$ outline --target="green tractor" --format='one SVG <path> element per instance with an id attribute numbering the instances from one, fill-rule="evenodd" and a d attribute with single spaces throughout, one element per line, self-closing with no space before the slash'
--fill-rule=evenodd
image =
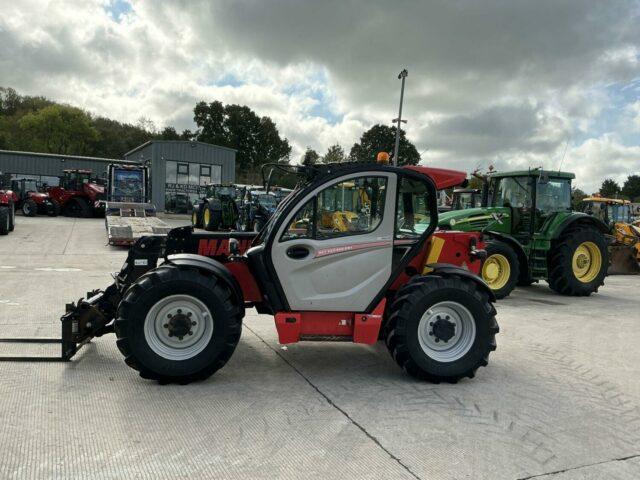
<path id="1" fill-rule="evenodd" d="M 197 228 L 203 228 L 208 231 L 229 230 L 238 230 L 239 208 L 236 202 L 239 196 L 239 189 L 232 185 L 209 184 L 206 187 L 205 197 L 199 199 L 193 204 L 192 217 L 192 225 Z"/>
<path id="2" fill-rule="evenodd" d="M 607 235 L 609 231 L 608 226 L 598 219 L 583 213 L 571 211 L 571 180 L 576 177 L 573 173 L 545 171 L 540 169 L 504 173 L 494 173 L 487 177 L 485 188 L 489 188 L 486 206 L 446 212 L 439 216 L 439 228 L 444 230 L 481 231 L 485 235 L 487 256 L 482 269 L 482 277 L 494 292 L 497 298 L 505 298 L 517 285 L 526 286 L 545 279 L 554 291 L 564 295 L 587 296 L 596 291 L 603 284 L 609 261 Z"/>

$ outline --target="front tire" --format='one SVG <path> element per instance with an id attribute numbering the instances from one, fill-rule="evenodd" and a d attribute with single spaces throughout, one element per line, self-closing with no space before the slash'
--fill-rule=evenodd
<path id="1" fill-rule="evenodd" d="M 22 207 L 22 211 L 24 216 L 31 217 L 35 217 L 37 213 L 38 209 L 38 207 L 35 201 L 31 199 L 28 199 L 23 202 Z"/>
<path id="2" fill-rule="evenodd" d="M 507 297 L 515 288 L 520 274 L 519 269 L 519 262 L 516 252 L 507 243 L 497 240 L 488 240 L 486 246 L 487 258 L 484 260 L 481 273 L 483 279 L 493 291 L 497 299 L 501 299 Z"/>
<path id="3" fill-rule="evenodd" d="M 60 213 L 60 207 L 59 203 L 55 200 L 51 200 L 51 204 L 50 205 L 47 209 L 47 215 L 51 217 L 57 217 Z"/>
<path id="4" fill-rule="evenodd" d="M 578 226 L 568 228 L 552 246 L 549 256 L 549 275 L 548 282 L 551 289 L 563 295 L 572 296 L 587 296 L 597 291 L 604 282 L 609 262 L 609 256 L 606 239 L 601 232 L 590 226 Z"/>
<path id="5" fill-rule="evenodd" d="M 204 206 L 203 217 L 203 228 L 208 231 L 217 231 L 219 222 L 216 217 L 215 212 L 208 204 Z"/>
<path id="6" fill-rule="evenodd" d="M 242 326 L 241 308 L 233 303 L 231 293 L 225 285 L 214 277 L 194 269 L 166 263 L 139 278 L 128 290 L 118 309 L 115 325 L 118 347 L 125 357 L 126 364 L 139 371 L 143 378 L 157 380 L 162 383 L 177 383 L 184 384 L 205 379 L 224 366 L 234 352 L 240 338 Z"/>
<path id="7" fill-rule="evenodd" d="M 472 280 L 456 276 L 444 276 L 433 274 L 416 278 L 399 290 L 390 310 L 390 315 L 386 325 L 386 344 L 392 357 L 407 373 L 419 379 L 437 383 L 443 381 L 453 383 L 465 377 L 473 378 L 477 369 L 488 364 L 489 353 L 496 349 L 495 336 L 499 330 L 495 317 L 496 312 L 486 291 L 482 291 Z"/>

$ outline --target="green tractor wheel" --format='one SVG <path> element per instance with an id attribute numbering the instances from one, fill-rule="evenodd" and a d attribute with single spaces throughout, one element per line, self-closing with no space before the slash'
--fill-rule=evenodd
<path id="1" fill-rule="evenodd" d="M 506 298 L 516 286 L 519 276 L 519 264 L 517 254 L 509 245 L 504 242 L 496 240 L 488 240 L 486 246 L 487 258 L 484 260 L 481 274 L 483 279 L 493 291 L 497 299 Z"/>
<path id="2" fill-rule="evenodd" d="M 562 234 L 549 253 L 549 284 L 552 289 L 560 294 L 572 296 L 587 296 L 597 291 L 604 282 L 609 262 L 609 258 L 606 239 L 602 233 L 593 227 L 583 225 L 568 229 Z"/>

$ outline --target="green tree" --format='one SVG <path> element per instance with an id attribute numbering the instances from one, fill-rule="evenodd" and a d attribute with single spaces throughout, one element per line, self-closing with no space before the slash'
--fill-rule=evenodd
<path id="1" fill-rule="evenodd" d="M 257 172 L 263 163 L 278 162 L 289 157 L 291 148 L 287 140 L 281 137 L 274 122 L 268 117 L 260 117 L 247 106 L 235 105 L 223 105 L 219 100 L 210 103 L 200 102 L 194 107 L 194 120 L 198 128 L 194 138 L 200 141 L 228 147 L 236 149 L 236 168 L 238 172 L 252 171 Z"/>
<path id="2" fill-rule="evenodd" d="M 602 197 L 615 198 L 619 195 L 621 190 L 619 184 L 612 179 L 607 178 L 603 182 L 600 188 L 599 193 Z"/>
<path id="3" fill-rule="evenodd" d="M 343 148 L 338 144 L 330 146 L 325 154 L 322 158 L 322 163 L 340 163 L 346 161 L 346 155 Z"/>
<path id="4" fill-rule="evenodd" d="M 313 149 L 311 147 L 307 147 L 307 148 L 301 159 L 301 164 L 305 166 L 311 166 L 317 163 L 320 158 L 319 154 Z"/>
<path id="5" fill-rule="evenodd" d="M 80 109 L 64 105 L 52 105 L 43 108 L 33 113 L 26 114 L 19 120 L 18 124 L 23 135 L 29 138 L 29 150 L 61 154 L 91 154 L 93 144 L 98 140 L 99 134 L 92 124 L 90 116 Z"/>
<path id="6" fill-rule="evenodd" d="M 582 211 L 582 200 L 588 196 L 584 191 L 576 187 L 572 188 L 571 202 L 572 200 L 572 210 L 577 211 Z"/>
<path id="7" fill-rule="evenodd" d="M 383 125 L 377 124 L 362 134 L 360 141 L 354 144 L 351 149 L 349 156 L 352 161 L 365 162 L 375 162 L 378 153 L 382 151 L 393 152 L 395 143 L 395 139 L 396 127 L 390 127 Z M 420 156 L 416 148 L 406 137 L 405 131 L 400 129 L 400 138 L 398 160 L 398 165 L 415 165 L 420 161 Z"/>
<path id="8" fill-rule="evenodd" d="M 127 152 L 153 138 L 152 133 L 138 126 L 120 122 L 110 119 L 102 117 L 93 118 L 93 125 L 99 133 L 99 137 L 93 148 L 91 155 L 110 158 L 120 158 Z"/>
<path id="9" fill-rule="evenodd" d="M 623 185 L 621 191 L 622 194 L 632 201 L 638 201 L 640 198 L 640 175 L 629 175 Z"/>

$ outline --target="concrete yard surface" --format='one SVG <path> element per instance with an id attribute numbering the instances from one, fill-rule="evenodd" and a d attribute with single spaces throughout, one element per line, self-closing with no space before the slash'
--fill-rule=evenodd
<path id="1" fill-rule="evenodd" d="M 498 348 L 474 379 L 438 385 L 416 381 L 400 371 L 381 343 L 371 347 L 344 343 L 304 343 L 279 346 L 273 319 L 249 310 L 239 346 L 228 364 L 207 381 L 185 386 L 163 386 L 143 379 L 125 364 L 112 335 L 93 340 L 69 363 L 0 363 L 0 479 L 119 479 L 212 478 L 283 479 L 531 479 L 640 479 L 640 276 L 610 276 L 599 292 L 587 298 L 561 297 L 542 284 L 520 289 L 497 304 L 499 325 Z M 66 304 L 83 296 L 87 290 L 106 287 L 126 257 L 126 249 L 107 246 L 104 219 L 19 218 L 14 232 L 0 238 L 0 336 L 59 336 L 59 318 Z M 0 344 L 0 353 L 55 352 L 55 347 Z M 176 225 L 187 221 L 170 219 Z"/>

